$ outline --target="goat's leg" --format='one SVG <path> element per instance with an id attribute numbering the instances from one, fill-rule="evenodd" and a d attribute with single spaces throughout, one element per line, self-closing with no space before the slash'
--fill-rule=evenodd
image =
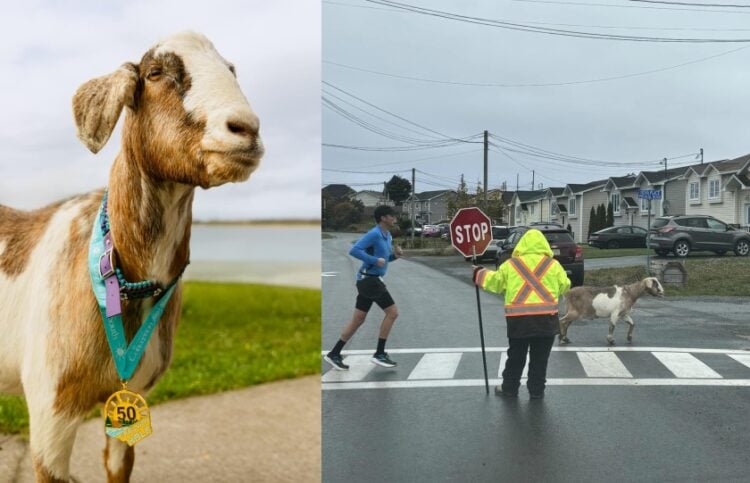
<path id="1" fill-rule="evenodd" d="M 72 416 L 59 411 L 54 406 L 54 397 L 47 397 L 55 393 L 40 390 L 43 383 L 38 383 L 33 392 L 27 390 L 26 395 L 29 412 L 30 440 L 30 447 L 37 483 L 61 483 L 71 481 L 69 464 L 77 429 L 82 420 L 82 416 Z"/>
<path id="2" fill-rule="evenodd" d="M 129 482 L 133 467 L 135 455 L 134 448 L 121 441 L 106 435 L 106 445 L 104 451 L 104 462 L 108 483 L 125 483 Z"/>
<path id="3" fill-rule="evenodd" d="M 627 335 L 627 339 L 629 343 L 632 343 L 632 336 L 634 328 L 634 322 L 630 316 L 629 314 L 624 317 L 626 321 L 629 325 L 629 327 Z"/>
<path id="4" fill-rule="evenodd" d="M 607 335 L 608 344 L 610 345 L 614 345 L 615 343 L 613 335 L 617 322 L 619 319 L 619 317 L 617 313 L 613 313 L 610 318 L 609 328 L 608 337 Z"/>
<path id="5" fill-rule="evenodd" d="M 560 344 L 564 344 L 571 343 L 567 336 L 567 332 L 568 328 L 577 315 L 574 311 L 568 310 L 564 316 L 560 320 L 560 331 L 559 340 Z"/>

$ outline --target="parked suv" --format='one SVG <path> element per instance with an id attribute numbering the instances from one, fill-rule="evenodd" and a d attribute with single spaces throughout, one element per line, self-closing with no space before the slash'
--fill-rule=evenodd
<path id="1" fill-rule="evenodd" d="M 531 228 L 541 231 L 549 243 L 555 259 L 560 262 L 573 286 L 582 286 L 584 281 L 584 259 L 582 249 L 575 242 L 570 232 L 558 225 L 552 224 L 548 225 L 536 225 L 532 227 L 524 226 L 515 228 L 498 248 L 496 259 L 496 268 L 512 256 L 512 253 L 521 237 Z"/>
<path id="2" fill-rule="evenodd" d="M 738 230 L 711 216 L 703 215 L 681 215 L 673 216 L 657 217 L 652 223 L 648 239 L 648 247 L 654 249 L 658 255 L 667 255 L 670 251 L 679 257 L 685 257 L 692 251 L 712 251 L 721 255 L 732 249 L 737 256 L 747 256 L 750 252 L 750 233 Z"/>

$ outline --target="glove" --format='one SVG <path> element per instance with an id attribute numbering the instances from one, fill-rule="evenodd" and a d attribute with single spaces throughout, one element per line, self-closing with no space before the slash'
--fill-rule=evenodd
<path id="1" fill-rule="evenodd" d="M 485 267 L 481 266 L 472 265 L 473 273 L 473 281 L 476 286 L 480 285 L 479 284 L 478 282 L 479 274 L 485 269 L 483 268 Z"/>

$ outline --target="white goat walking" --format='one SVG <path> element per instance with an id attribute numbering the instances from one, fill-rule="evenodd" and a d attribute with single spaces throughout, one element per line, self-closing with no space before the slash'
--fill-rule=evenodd
<path id="1" fill-rule="evenodd" d="M 202 34 L 186 32 L 168 37 L 146 52 L 139 63 L 126 63 L 111 74 L 88 81 L 79 88 L 72 102 L 79 138 L 93 152 L 98 152 L 109 138 L 123 108 L 127 107 L 123 126 L 122 147 L 111 168 L 108 186 L 108 213 L 117 266 L 126 281 L 152 280 L 163 288 L 178 278 L 188 261 L 193 196 L 196 185 L 205 188 L 246 180 L 258 165 L 263 154 L 258 121 L 235 78 L 234 69 Z M 25 395 L 30 417 L 30 444 L 37 482 L 69 482 L 69 461 L 78 425 L 91 408 L 121 388 L 88 271 L 88 242 L 104 192 L 100 190 L 66 200 L 35 211 L 23 212 L 0 205 L 0 391 Z M 170 363 L 174 335 L 180 314 L 181 292 L 179 282 L 128 386 L 141 394 L 153 387 Z M 134 464 L 134 448 L 107 436 L 104 457 L 108 482 L 128 481 Z M 130 341 L 156 298 L 122 299 L 122 319 L 126 336 Z"/>
<path id="2" fill-rule="evenodd" d="M 607 338 L 609 345 L 614 345 L 613 333 L 618 321 L 624 319 L 629 325 L 627 337 L 628 342 L 632 342 L 632 336 L 634 328 L 634 320 L 629 316 L 633 306 L 639 297 L 646 293 L 659 297 L 663 297 L 664 293 L 663 287 L 655 277 L 648 277 L 640 281 L 625 286 L 597 287 L 582 286 L 571 289 L 565 296 L 566 313 L 560 320 L 560 344 L 566 344 L 570 342 L 567 336 L 567 329 L 573 321 L 581 319 L 609 318 L 609 332 Z"/>

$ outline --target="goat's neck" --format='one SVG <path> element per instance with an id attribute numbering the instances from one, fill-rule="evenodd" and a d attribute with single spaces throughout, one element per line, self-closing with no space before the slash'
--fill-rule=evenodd
<path id="1" fill-rule="evenodd" d="M 645 292 L 645 287 L 642 281 L 641 281 L 626 285 L 626 290 L 630 293 L 634 300 L 638 299 Z"/>
<path id="2" fill-rule="evenodd" d="M 108 203 L 111 231 L 120 266 L 129 281 L 151 279 L 167 284 L 180 274 L 189 258 L 189 247 L 194 187 L 177 183 L 156 180 L 140 170 L 134 163 L 128 162 L 120 152 L 110 172 Z"/>

